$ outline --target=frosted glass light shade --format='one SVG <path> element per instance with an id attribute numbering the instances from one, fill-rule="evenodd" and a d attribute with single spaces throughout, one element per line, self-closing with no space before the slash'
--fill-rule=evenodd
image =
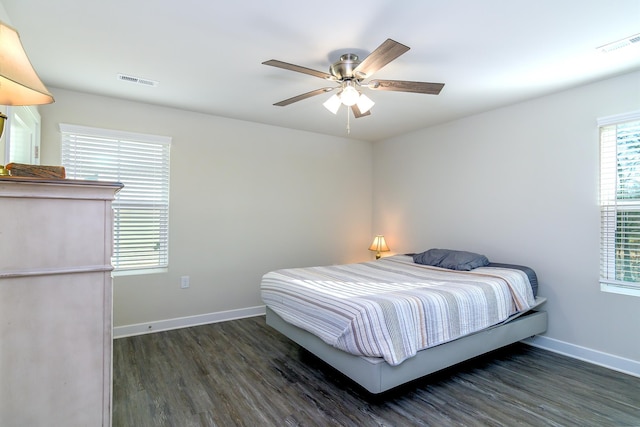
<path id="1" fill-rule="evenodd" d="M 360 96 L 357 102 L 357 104 L 359 111 L 363 114 L 369 111 L 375 104 L 370 98 L 363 94 L 360 94 Z"/>
<path id="2" fill-rule="evenodd" d="M 340 98 L 343 104 L 350 107 L 356 104 L 360 95 L 356 89 L 351 86 L 347 86 L 341 91 Z"/>
<path id="3" fill-rule="evenodd" d="M 336 114 L 340 107 L 341 103 L 340 97 L 336 94 L 334 94 L 326 101 L 323 104 L 324 107 L 334 114 Z"/>

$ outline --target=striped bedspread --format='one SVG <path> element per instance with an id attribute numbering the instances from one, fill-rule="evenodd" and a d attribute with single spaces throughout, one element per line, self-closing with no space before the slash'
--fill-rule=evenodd
<path id="1" fill-rule="evenodd" d="M 462 272 L 415 264 L 410 256 L 396 255 L 375 261 L 353 264 L 277 270 L 264 275 L 260 286 L 263 302 L 286 321 L 314 334 L 330 345 L 352 354 L 384 358 L 390 365 L 396 365 L 416 354 L 419 350 L 438 345 L 502 322 L 515 313 L 528 310 L 534 303 L 534 297 L 527 276 L 520 270 L 488 267 Z"/>

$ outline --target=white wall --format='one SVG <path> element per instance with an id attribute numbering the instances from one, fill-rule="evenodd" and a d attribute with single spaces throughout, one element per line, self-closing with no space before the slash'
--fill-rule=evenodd
<path id="1" fill-rule="evenodd" d="M 372 147 L 370 143 L 309 133 L 74 92 L 50 87 L 57 102 L 39 108 L 42 118 L 42 164 L 60 165 L 60 145 L 59 122 L 171 136 L 173 140 L 171 151 L 170 266 L 169 273 L 120 277 L 114 280 L 114 326 L 130 325 L 260 306 L 259 283 L 263 273 L 278 268 L 361 261 L 370 258 L 372 185 Z M 180 289 L 181 275 L 190 275 L 191 287 L 185 290 Z"/>
<path id="2" fill-rule="evenodd" d="M 595 118 L 640 109 L 640 72 L 619 77 L 459 120 L 374 144 L 374 229 L 384 233 L 391 248 L 398 252 L 418 252 L 434 247 L 469 250 L 486 254 L 491 261 L 530 265 L 536 270 L 540 281 L 540 294 L 548 298 L 549 328 L 545 337 L 640 362 L 640 298 L 606 293 L 599 291 L 598 132 Z"/>
<path id="3" fill-rule="evenodd" d="M 640 109 L 640 72 L 623 76 L 452 122 L 374 144 L 318 135 L 50 88 L 56 97 L 56 104 L 42 106 L 43 164 L 60 164 L 58 123 L 63 122 L 172 136 L 171 223 L 171 266 L 168 274 L 122 277 L 115 279 L 114 325 L 121 326 L 261 305 L 258 289 L 260 276 L 268 270 L 283 267 L 360 261 L 371 258 L 367 250 L 372 231 L 383 233 L 395 253 L 419 251 L 435 246 L 480 251 L 494 261 L 526 264 L 536 269 L 540 280 L 540 294 L 547 297 L 550 323 L 546 338 L 640 362 L 639 335 L 640 299 L 600 292 L 598 282 L 599 243 L 598 178 L 598 136 L 595 118 Z M 191 275 L 192 287 L 187 290 L 179 290 L 179 276 Z"/>

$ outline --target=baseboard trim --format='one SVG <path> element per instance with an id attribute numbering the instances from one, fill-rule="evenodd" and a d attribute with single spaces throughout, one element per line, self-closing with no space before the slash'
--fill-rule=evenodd
<path id="1" fill-rule="evenodd" d="M 178 318 L 169 319 L 129 325 L 114 327 L 113 332 L 114 339 L 146 334 L 201 325 L 227 321 L 244 318 L 265 315 L 266 311 L 265 306 L 256 306 L 241 309 L 231 310 Z"/>
<path id="2" fill-rule="evenodd" d="M 590 363 L 601 366 L 640 378 L 640 362 L 591 349 L 542 336 L 536 336 L 521 341 L 526 344 Z"/>
<path id="3" fill-rule="evenodd" d="M 231 310 L 178 318 L 162 320 L 144 323 L 114 327 L 113 332 L 114 339 L 146 334 L 226 321 L 238 319 L 265 315 L 266 311 L 265 306 L 257 306 L 240 309 Z M 640 378 L 640 362 L 557 340 L 542 336 L 536 336 L 522 340 L 523 343 L 614 370 Z"/>

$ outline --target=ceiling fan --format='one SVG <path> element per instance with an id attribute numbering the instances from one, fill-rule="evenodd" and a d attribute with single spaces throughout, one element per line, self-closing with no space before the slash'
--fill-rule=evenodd
<path id="1" fill-rule="evenodd" d="M 410 48 L 391 39 L 387 39 L 361 62 L 358 56 L 352 53 L 343 54 L 340 59 L 329 67 L 329 73 L 319 71 L 273 59 L 263 62 L 262 64 L 311 75 L 320 78 L 337 83 L 337 86 L 321 88 L 272 104 L 276 106 L 286 106 L 302 100 L 338 89 L 338 93 L 329 98 L 323 105 L 330 111 L 336 114 L 339 108 L 343 104 L 350 108 L 356 118 L 370 115 L 374 102 L 357 88 L 366 88 L 374 90 L 396 91 L 438 95 L 444 86 L 444 83 L 436 83 L 390 80 L 367 80 L 377 71 L 409 50 Z"/>

